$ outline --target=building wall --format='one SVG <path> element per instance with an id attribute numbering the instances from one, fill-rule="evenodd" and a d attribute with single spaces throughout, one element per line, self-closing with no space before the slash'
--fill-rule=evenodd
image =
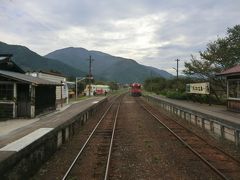
<path id="1" fill-rule="evenodd" d="M 41 73 L 42 72 L 38 73 L 38 77 L 44 79 L 51 81 L 60 83 L 61 81 L 64 82 L 66 81 L 66 78 L 61 76 L 56 76 L 56 75 Z"/>
<path id="2" fill-rule="evenodd" d="M 14 107 L 14 103 L 8 102 L 0 102 L 0 118 L 13 118 L 14 114 L 13 113 L 14 109 L 15 111 Z"/>
<path id="3" fill-rule="evenodd" d="M 5 79 L 1 78 L 0 79 L 0 113 L 0 118 L 15 118 L 17 114 L 16 97 L 17 99 L 16 88 L 16 82 L 10 82 Z M 10 90 L 11 98 L 9 98 L 9 96 L 10 95 L 6 95 L 6 90 L 5 85 L 10 85 Z M 4 97 L 5 95 L 7 96 L 5 97 Z"/>
<path id="4" fill-rule="evenodd" d="M 227 106 L 228 110 L 235 111 L 236 112 L 240 112 L 240 99 L 238 100 L 228 99 L 227 102 Z"/>
<path id="5" fill-rule="evenodd" d="M 240 112 L 240 75 L 233 75 L 231 76 L 227 76 L 227 106 L 228 110 L 233 111 Z"/>
<path id="6" fill-rule="evenodd" d="M 56 108 L 56 91 L 55 86 L 42 85 L 40 86 L 35 87 L 35 113 L 36 115 L 49 111 L 55 110 Z"/>

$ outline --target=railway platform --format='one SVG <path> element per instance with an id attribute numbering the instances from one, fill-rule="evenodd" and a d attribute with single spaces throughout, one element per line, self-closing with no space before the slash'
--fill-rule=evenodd
<path id="1" fill-rule="evenodd" d="M 204 114 L 216 117 L 216 118 L 225 120 L 225 121 L 234 125 L 239 125 L 240 127 L 240 113 L 234 112 L 227 110 L 227 107 L 223 105 L 211 105 L 203 103 L 196 102 L 184 100 L 179 100 L 167 98 L 163 96 L 158 96 L 154 95 L 153 97 L 163 100 L 170 103 L 174 104 L 178 106 L 181 106 L 185 108 L 193 111 L 197 111 L 203 114 Z"/>
<path id="2" fill-rule="evenodd" d="M 18 172 L 24 165 L 28 171 L 31 170 L 31 166 L 39 166 L 42 162 L 42 161 L 48 157 L 58 149 L 61 145 L 63 143 L 69 139 L 79 127 L 86 122 L 89 117 L 94 113 L 101 103 L 105 103 L 106 97 L 92 97 L 78 102 L 73 103 L 66 107 L 58 111 L 53 112 L 34 119 L 19 119 L 4 121 L 0 122 L 0 174 L 10 167 L 15 166 L 14 174 L 9 176 L 17 177 L 21 177 L 21 173 L 25 178 L 27 172 Z M 1 180 L 1 174 L 0 177 Z"/>
<path id="3" fill-rule="evenodd" d="M 23 136 L 28 134 L 39 128 L 54 128 L 58 126 L 68 120 L 72 117 L 86 109 L 96 103 L 97 103 L 103 99 L 105 98 L 103 97 L 95 97 L 91 98 L 76 102 L 69 105 L 57 111 L 55 111 L 46 115 L 32 119 L 17 119 L 4 121 L 0 122 L 0 148 L 22 137 Z M 1 152 L 0 155 L 1 157 Z"/>

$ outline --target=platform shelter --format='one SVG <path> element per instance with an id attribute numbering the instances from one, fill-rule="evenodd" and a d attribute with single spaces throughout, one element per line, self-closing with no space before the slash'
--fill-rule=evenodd
<path id="1" fill-rule="evenodd" d="M 225 76 L 227 80 L 227 108 L 232 111 L 240 112 L 240 64 L 224 71 L 219 74 L 216 75 Z"/>
<path id="2" fill-rule="evenodd" d="M 60 83 L 54 82 L 24 74 L 26 72 L 18 66 L 15 62 L 11 61 L 12 54 L 0 54 L 0 118 L 9 118 L 28 117 L 32 118 L 41 113 L 47 111 L 56 109 L 56 87 L 63 85 Z"/>
<path id="3" fill-rule="evenodd" d="M 15 72 L 0 70 L 0 117 L 5 118 L 28 117 L 32 118 L 41 113 L 45 111 L 54 110 L 56 109 L 56 86 L 62 85 L 60 84 L 42 79 L 23 74 Z"/>

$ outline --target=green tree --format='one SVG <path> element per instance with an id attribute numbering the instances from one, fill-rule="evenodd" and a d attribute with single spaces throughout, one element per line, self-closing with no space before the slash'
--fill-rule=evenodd
<path id="1" fill-rule="evenodd" d="M 106 84 L 108 84 L 111 90 L 118 90 L 119 88 L 118 84 L 115 82 L 109 82 Z"/>
<path id="2" fill-rule="evenodd" d="M 148 91 L 154 92 L 158 94 L 163 90 L 165 89 L 166 85 L 166 79 L 161 77 L 152 77 L 154 78 L 149 78 L 144 81 L 144 89 Z"/>
<path id="3" fill-rule="evenodd" d="M 206 51 L 200 52 L 200 59 L 196 59 L 198 58 L 192 56 L 191 58 L 191 62 L 186 62 L 185 64 L 185 68 L 184 73 L 188 75 L 198 75 L 202 77 L 202 78 L 206 78 L 214 76 L 215 74 L 220 72 L 237 64 L 240 63 L 240 25 L 237 25 L 232 28 L 227 29 L 227 36 L 223 38 L 218 38 L 216 41 L 208 43 Z"/>
<path id="4" fill-rule="evenodd" d="M 221 80 L 217 77 L 215 75 L 226 69 L 230 68 L 240 63 L 240 25 L 237 25 L 232 28 L 228 28 L 226 37 L 220 38 L 208 44 L 206 50 L 200 53 L 200 57 L 199 59 L 193 56 L 191 56 L 190 62 L 185 62 L 185 69 L 183 72 L 187 75 L 193 75 L 200 78 L 200 79 L 209 81 L 212 85 L 211 91 L 217 96 L 216 89 L 220 89 L 225 90 L 225 82 Z"/>

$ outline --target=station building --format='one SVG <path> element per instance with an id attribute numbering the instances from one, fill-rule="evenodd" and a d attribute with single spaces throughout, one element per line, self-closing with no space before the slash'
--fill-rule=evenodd
<path id="1" fill-rule="evenodd" d="M 240 112 L 240 65 L 237 65 L 233 67 L 222 72 L 216 75 L 221 76 L 222 76 L 226 77 L 227 83 L 227 106 L 228 110 L 239 112 Z"/>
<path id="2" fill-rule="evenodd" d="M 61 86 L 57 86 L 56 89 L 56 104 L 57 108 L 61 107 L 68 104 L 69 98 L 68 91 L 68 87 L 66 79 L 66 77 L 62 75 L 57 73 L 49 72 L 39 71 L 41 72 L 36 72 L 26 73 L 26 74 L 43 79 L 54 82 L 61 84 Z"/>
<path id="3" fill-rule="evenodd" d="M 0 56 L 0 118 L 11 118 L 28 117 L 32 118 L 44 112 L 51 110 L 55 110 L 57 106 L 57 98 L 56 92 L 57 92 L 56 88 L 60 87 L 61 90 L 62 83 L 47 80 L 42 78 L 30 76 L 25 74 L 25 71 L 12 61 L 11 60 L 11 55 L 5 54 Z"/>

